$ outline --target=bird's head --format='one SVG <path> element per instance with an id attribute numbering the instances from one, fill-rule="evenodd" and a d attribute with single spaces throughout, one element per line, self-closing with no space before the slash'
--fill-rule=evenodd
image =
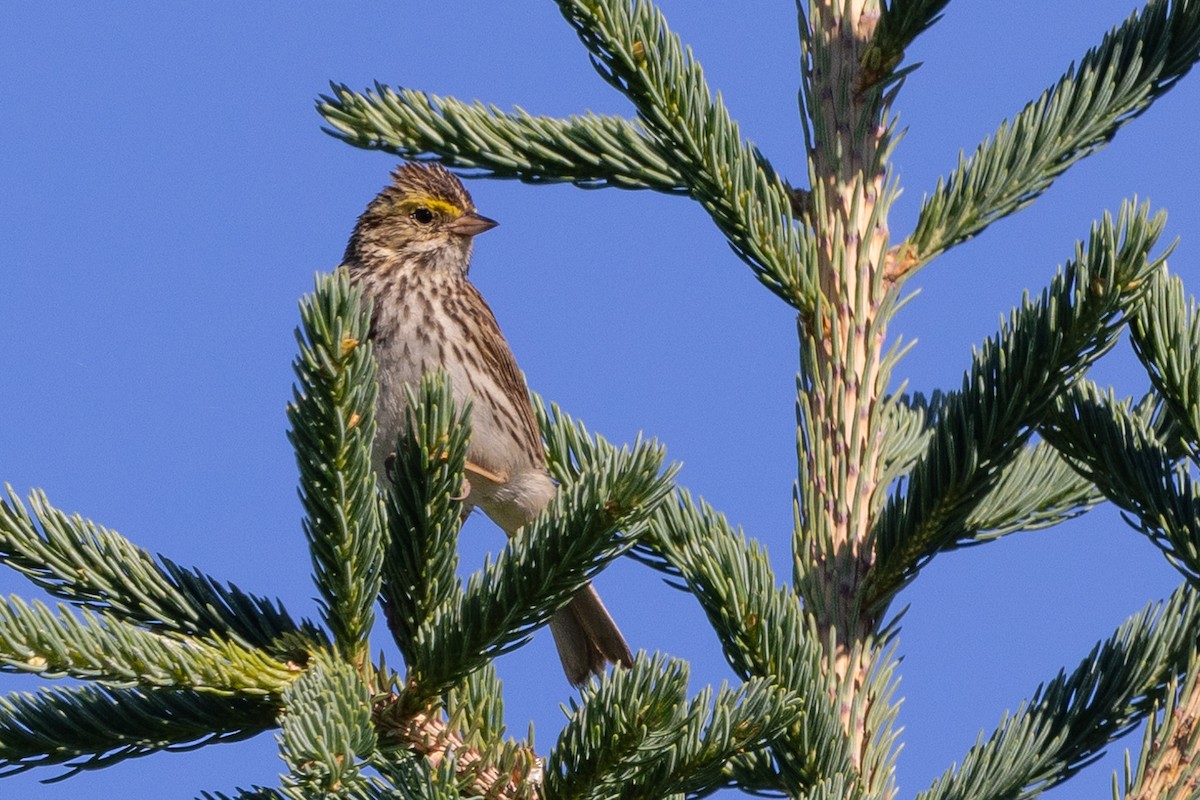
<path id="1" fill-rule="evenodd" d="M 393 182 L 379 193 L 359 218 L 347 251 L 347 262 L 371 263 L 390 262 L 388 269 L 397 269 L 397 260 L 414 269 L 446 269 L 465 276 L 469 267 L 473 236 L 495 227 L 496 222 L 477 213 L 471 197 L 459 179 L 440 165 L 408 163 L 401 166 L 392 173 Z"/>

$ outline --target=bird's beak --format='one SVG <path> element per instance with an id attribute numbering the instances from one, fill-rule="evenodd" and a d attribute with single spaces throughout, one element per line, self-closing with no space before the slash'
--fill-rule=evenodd
<path id="1" fill-rule="evenodd" d="M 467 212 L 445 227 L 453 233 L 466 236 L 474 236 L 484 232 L 498 225 L 496 221 L 473 212 Z"/>

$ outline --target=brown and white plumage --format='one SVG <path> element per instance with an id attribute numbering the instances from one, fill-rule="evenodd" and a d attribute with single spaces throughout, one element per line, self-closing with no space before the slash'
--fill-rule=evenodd
<path id="1" fill-rule="evenodd" d="M 469 492 L 464 502 L 468 509 L 477 506 L 511 536 L 544 508 L 557 490 L 546 469 L 545 456 L 525 381 L 489 307 L 468 278 L 473 237 L 497 224 L 477 214 L 469 194 L 457 178 L 439 165 L 405 164 L 393 172 L 393 182 L 372 201 L 360 217 L 349 242 L 343 264 L 374 305 L 372 332 L 380 379 L 374 463 L 380 476 L 405 421 L 406 384 L 416 385 L 427 371 L 446 370 L 457 403 L 472 400 L 472 437 L 467 451 Z M 588 584 L 550 623 L 567 678 L 577 686 L 611 662 L 629 665 L 632 660 L 627 644 L 593 588 Z"/>

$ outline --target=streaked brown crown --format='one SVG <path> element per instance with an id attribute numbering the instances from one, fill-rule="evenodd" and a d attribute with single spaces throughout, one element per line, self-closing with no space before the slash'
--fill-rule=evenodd
<path id="1" fill-rule="evenodd" d="M 394 204 L 407 200 L 426 199 L 435 203 L 440 202 L 451 206 L 458 212 L 455 216 L 476 210 L 471 196 L 459 179 L 440 164 L 405 163 L 391 173 L 393 182 L 378 195 L 371 205 Z"/>

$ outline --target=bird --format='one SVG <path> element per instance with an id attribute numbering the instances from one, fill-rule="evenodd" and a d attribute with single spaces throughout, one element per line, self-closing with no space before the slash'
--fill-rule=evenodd
<path id="1" fill-rule="evenodd" d="M 378 366 L 377 431 L 371 456 L 377 475 L 386 476 L 385 466 L 406 423 L 407 386 L 415 387 L 428 371 L 445 371 L 457 407 L 471 403 L 471 435 L 466 458 L 464 516 L 477 506 L 510 537 L 533 520 L 551 500 L 558 488 L 547 470 L 545 453 L 525 380 L 490 307 L 469 279 L 474 237 L 499 224 L 477 212 L 469 192 L 455 175 L 439 164 L 409 162 L 394 169 L 391 182 L 369 203 L 356 222 L 341 265 L 372 306 L 370 336 Z M 633 665 L 628 643 L 590 582 L 551 618 L 549 625 L 568 681 L 580 687 L 592 676 L 602 674 L 608 664 Z"/>

